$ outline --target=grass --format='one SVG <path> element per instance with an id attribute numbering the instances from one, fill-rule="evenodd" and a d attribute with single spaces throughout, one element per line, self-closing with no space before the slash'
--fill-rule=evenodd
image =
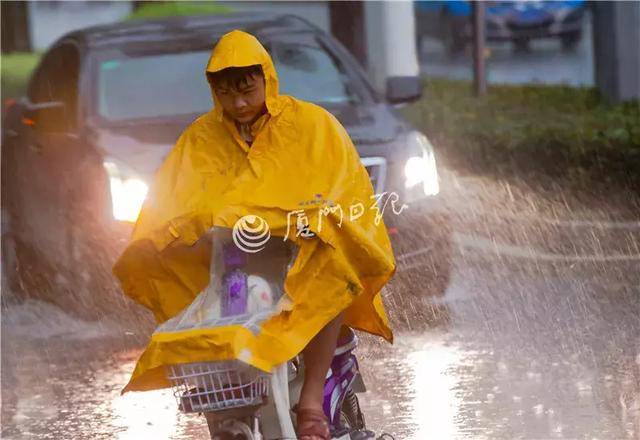
<path id="1" fill-rule="evenodd" d="M 621 104 L 609 104 L 595 89 L 558 86 L 524 85 L 520 86 L 491 86 L 486 97 L 476 99 L 471 94 L 471 83 L 464 81 L 440 80 L 426 80 L 423 99 L 405 108 L 406 116 L 440 146 L 441 154 L 457 163 L 477 170 L 544 173 L 587 179 L 595 178 L 616 179 L 640 183 L 640 105 L 638 101 Z"/>
<path id="2" fill-rule="evenodd" d="M 143 5 L 131 13 L 126 20 L 133 20 L 174 16 L 200 15 L 219 14 L 227 13 L 233 10 L 225 5 L 218 4 L 212 1 L 203 2 L 177 1 L 170 1 L 166 2 L 149 2 Z"/>
<path id="3" fill-rule="evenodd" d="M 40 59 L 40 53 L 13 53 L 9 54 L 3 54 L 0 56 L 1 76 L 1 82 L 2 100 L 11 97 L 18 97 L 24 95 L 28 78 Z"/>

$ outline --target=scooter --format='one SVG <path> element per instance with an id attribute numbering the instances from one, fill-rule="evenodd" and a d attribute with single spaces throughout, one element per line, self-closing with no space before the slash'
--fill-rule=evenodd
<path id="1" fill-rule="evenodd" d="M 173 365 L 168 368 L 168 373 L 180 411 L 188 413 L 204 413 L 212 440 L 259 440 L 296 439 L 292 417 L 293 404 L 299 396 L 304 376 L 304 366 L 297 357 L 286 365 L 285 375 L 278 371 L 268 374 L 237 361 L 226 361 Z M 337 349 L 325 382 L 323 407 L 330 423 L 331 438 L 338 440 L 355 440 L 376 439 L 375 434 L 366 429 L 365 422 L 356 393 L 365 391 L 353 350 L 357 345 L 357 338 L 354 334 L 351 341 Z M 282 384 L 287 386 L 282 394 Z"/>
<path id="2" fill-rule="evenodd" d="M 298 356 L 288 362 L 277 367 L 269 374 L 236 360 L 190 363 L 171 365 L 165 369 L 180 411 L 187 413 L 201 413 L 205 416 L 212 440 L 273 440 L 296 439 L 294 425 L 295 413 L 293 409 L 299 397 L 303 382 L 305 368 L 302 359 Z M 347 342 L 337 347 L 325 381 L 323 410 L 330 424 L 331 438 L 337 440 L 355 440 L 376 439 L 376 434 L 366 429 L 365 420 L 356 394 L 366 391 L 353 350 L 358 346 L 358 337 L 352 331 Z M 221 294 L 219 310 L 222 321 L 232 319 L 235 324 L 247 317 L 244 325 L 251 325 L 251 314 L 260 313 L 261 301 L 272 300 L 268 287 L 261 290 L 259 297 L 252 297 L 261 279 L 252 279 L 245 269 L 248 256 L 233 246 L 225 246 L 223 250 L 224 273 L 221 278 Z"/>

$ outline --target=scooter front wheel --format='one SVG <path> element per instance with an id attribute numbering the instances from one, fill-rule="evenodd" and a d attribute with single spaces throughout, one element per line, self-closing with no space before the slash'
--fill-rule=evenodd
<path id="1" fill-rule="evenodd" d="M 357 396 L 352 389 L 349 389 L 346 394 L 342 405 L 341 414 L 341 418 L 342 424 L 350 430 L 350 431 L 365 430 L 366 426 L 364 416 L 361 410 Z"/>
<path id="2" fill-rule="evenodd" d="M 236 434 L 226 431 L 222 432 L 215 433 L 212 437 L 212 440 L 247 440 L 247 437 L 241 434 Z"/>
<path id="3" fill-rule="evenodd" d="M 220 423 L 211 423 L 207 421 L 208 423 L 211 440 L 256 440 L 248 425 L 238 420 L 232 420 L 226 420 Z"/>

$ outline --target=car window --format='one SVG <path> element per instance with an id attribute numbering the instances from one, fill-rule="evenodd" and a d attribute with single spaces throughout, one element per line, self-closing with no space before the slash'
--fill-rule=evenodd
<path id="1" fill-rule="evenodd" d="M 273 42 L 269 47 L 279 78 L 280 92 L 300 99 L 318 104 L 332 104 L 353 103 L 359 99 L 350 86 L 350 80 L 340 63 L 323 48 L 317 45 L 291 42 Z"/>
<path id="2" fill-rule="evenodd" d="M 144 118 L 158 118 L 176 115 L 183 115 L 207 112 L 212 106 L 211 92 L 205 78 L 204 71 L 210 51 L 187 52 L 138 56 L 125 56 L 100 60 L 98 68 L 98 114 L 109 121 L 120 121 Z"/>
<path id="3" fill-rule="evenodd" d="M 210 55 L 209 50 L 187 52 L 143 54 L 112 52 L 99 58 L 98 62 L 97 101 L 97 112 L 100 117 L 112 122 L 152 118 L 164 118 L 174 116 L 206 113 L 213 105 L 210 90 L 203 71 Z M 359 97 L 351 90 L 349 79 L 340 63 L 319 45 L 287 42 L 273 42 L 265 45 L 272 56 L 279 77 L 280 93 L 319 104 L 335 104 L 357 102 Z"/>

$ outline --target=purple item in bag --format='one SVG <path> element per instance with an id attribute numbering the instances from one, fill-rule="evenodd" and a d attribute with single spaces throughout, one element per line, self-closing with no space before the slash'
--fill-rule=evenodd
<path id="1" fill-rule="evenodd" d="M 229 243 L 223 247 L 223 257 L 226 270 L 240 268 L 247 264 L 247 254 L 233 244 L 233 243 Z"/>
<path id="2" fill-rule="evenodd" d="M 247 255 L 232 243 L 228 243 L 223 248 L 223 259 L 225 267 L 225 274 L 222 279 L 223 291 L 221 313 L 223 317 L 227 317 L 247 313 L 248 293 L 247 274 L 240 269 L 247 264 Z"/>
<path id="3" fill-rule="evenodd" d="M 234 269 L 223 277 L 223 294 L 221 312 L 223 317 L 227 317 L 246 313 L 248 300 L 247 275 L 242 271 L 238 269 Z"/>

